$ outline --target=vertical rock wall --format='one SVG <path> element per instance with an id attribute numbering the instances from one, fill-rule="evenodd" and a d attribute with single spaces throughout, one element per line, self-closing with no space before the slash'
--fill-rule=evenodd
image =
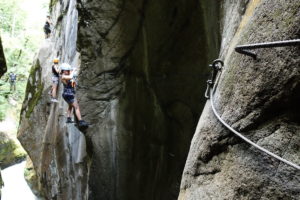
<path id="1" fill-rule="evenodd" d="M 183 0 L 169 1 L 148 0 L 140 1 L 135 0 L 125 1 L 116 0 L 110 1 L 85 1 L 65 0 L 63 1 L 51 1 L 51 11 L 55 27 L 51 37 L 42 47 L 32 70 L 22 111 L 19 138 L 30 156 L 38 176 L 41 190 L 47 198 L 66 199 L 131 199 L 176 199 L 178 195 L 180 179 L 192 135 L 204 103 L 203 95 L 206 85 L 205 81 L 208 73 L 207 64 L 217 56 L 219 37 L 218 5 L 210 1 Z M 47 94 L 50 84 L 51 60 L 58 55 L 62 61 L 70 62 L 73 66 L 80 67 L 78 91 L 78 98 L 84 118 L 92 124 L 87 133 L 87 145 L 91 155 L 90 163 L 85 158 L 84 137 L 72 125 L 65 126 L 64 112 L 66 106 L 61 98 L 58 105 L 49 105 Z M 76 52 L 76 42 L 80 55 Z"/>
<path id="2" fill-rule="evenodd" d="M 207 64 L 217 56 L 219 35 L 218 24 L 218 7 L 215 2 L 206 1 L 202 2 L 193 0 L 163 0 L 97 1 L 81 1 L 78 5 L 80 19 L 79 24 L 78 46 L 82 57 L 82 64 L 79 76 L 79 90 L 80 104 L 85 118 L 92 123 L 87 134 L 91 141 L 93 156 L 91 162 L 89 177 L 90 199 L 124 200 L 145 199 L 176 199 L 178 194 L 180 179 L 192 135 L 196 126 L 197 119 L 202 109 L 204 101 L 203 94 L 206 86 Z"/>
<path id="3" fill-rule="evenodd" d="M 66 103 L 61 99 L 61 90 L 58 95 L 59 104 L 51 104 L 48 93 L 51 86 L 51 70 L 52 62 L 55 57 L 59 57 L 61 63 L 66 62 L 70 63 L 75 68 L 80 68 L 80 63 L 79 54 L 76 50 L 77 30 L 78 13 L 76 9 L 76 0 L 64 0 L 51 3 L 51 15 L 54 23 L 51 37 L 45 41 L 40 50 L 31 71 L 26 91 L 26 95 L 21 113 L 21 119 L 18 133 L 18 137 L 31 159 L 38 178 L 38 189 L 46 199 L 67 199 L 82 200 L 87 199 L 88 195 L 87 188 L 87 165 L 86 144 L 84 135 L 72 124 L 68 125 L 65 124 L 65 120 Z"/>
<path id="4" fill-rule="evenodd" d="M 223 72 L 216 92 L 215 103 L 222 118 L 237 130 L 242 132 L 247 137 L 269 150 L 295 163 L 300 164 L 300 129 L 299 114 L 300 88 L 299 47 L 288 47 L 254 50 L 258 55 L 258 60 L 254 60 L 250 57 L 236 53 L 232 50 L 238 44 L 243 44 L 294 39 L 299 38 L 300 2 L 291 0 L 284 1 L 260 0 L 250 0 L 247 5 L 237 4 L 228 0 L 223 5 L 223 33 L 221 57 L 225 62 L 225 68 Z M 300 179 L 300 172 L 264 154 L 238 139 L 223 127 L 213 114 L 208 101 L 202 114 L 194 136 L 181 183 L 180 200 L 217 199 L 299 199 L 300 193 L 299 183 Z"/>

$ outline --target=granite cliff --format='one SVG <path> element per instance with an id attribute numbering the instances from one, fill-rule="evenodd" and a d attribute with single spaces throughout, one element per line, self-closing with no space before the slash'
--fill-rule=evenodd
<path id="1" fill-rule="evenodd" d="M 258 50 L 259 61 L 233 52 L 237 44 L 299 38 L 299 3 L 295 1 L 247 0 L 236 1 L 158 0 L 88 0 L 51 0 L 50 7 L 54 28 L 51 37 L 46 40 L 39 52 L 31 72 L 22 111 L 18 137 L 31 158 L 37 177 L 38 188 L 47 199 L 148 200 L 158 199 L 167 200 L 180 199 L 263 199 L 270 198 L 295 199 L 299 194 L 299 173 L 292 169 L 256 151 L 233 136 L 213 116 L 208 102 L 203 110 L 205 102 L 204 94 L 209 70 L 208 64 L 218 57 L 225 61 L 225 67 L 216 96 L 216 104 L 226 121 L 260 144 L 294 161 L 299 163 L 299 73 L 299 47 Z M 79 69 L 77 95 L 83 116 L 91 125 L 83 134 L 72 124 L 66 125 L 65 111 L 67 105 L 60 96 L 58 104 L 50 104 L 48 93 L 51 83 L 51 65 L 53 57 L 59 57 L 62 62 L 67 62 Z"/>
<path id="2" fill-rule="evenodd" d="M 205 78 L 208 72 L 207 65 L 218 53 L 219 33 L 217 16 L 218 6 L 213 3 L 192 1 L 175 1 L 170 6 L 170 1 L 85 1 L 65 0 L 66 1 L 51 1 L 51 11 L 54 24 L 54 30 L 50 39 L 47 39 L 40 50 L 30 75 L 22 111 L 18 138 L 26 149 L 31 159 L 38 178 L 38 187 L 45 197 L 51 199 L 176 199 L 178 194 L 181 175 L 193 133 L 204 103 L 203 93 L 205 89 Z M 50 104 L 48 94 L 50 84 L 52 59 L 56 56 L 60 57 L 61 62 L 68 62 L 74 67 L 80 68 L 78 88 L 78 98 L 84 118 L 92 124 L 86 132 L 87 148 L 85 138 L 73 125 L 66 126 L 64 114 L 66 105 L 61 98 L 59 104 Z"/>
<path id="3" fill-rule="evenodd" d="M 261 146 L 299 165 L 300 161 L 300 129 L 299 112 L 300 88 L 299 47 L 285 47 L 254 50 L 259 58 L 255 60 L 248 56 L 234 52 L 234 47 L 239 44 L 247 44 L 263 42 L 298 39 L 300 32 L 299 26 L 300 18 L 300 3 L 295 1 L 254 0 L 238 4 L 226 1 L 223 8 L 223 24 L 222 41 L 220 57 L 225 63 L 215 96 L 215 104 L 222 118 L 234 128 Z M 192 142 L 182 178 L 179 200 L 214 199 L 298 199 L 300 195 L 300 175 L 299 171 L 257 150 L 239 139 L 221 125 L 212 112 L 210 101 L 208 101 L 202 113 Z"/>

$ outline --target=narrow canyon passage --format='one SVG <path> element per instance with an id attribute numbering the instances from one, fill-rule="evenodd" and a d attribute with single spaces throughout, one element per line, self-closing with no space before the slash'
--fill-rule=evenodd
<path id="1" fill-rule="evenodd" d="M 290 0 L 77 0 L 44 0 L 45 4 L 39 17 L 41 22 L 35 30 L 41 37 L 38 41 L 33 33 L 17 41 L 23 35 L 24 25 L 17 29 L 9 24 L 0 24 L 6 31 L 1 35 L 7 64 L 1 64 L 5 59 L 0 53 L 0 133 L 7 131 L 8 124 L 28 154 L 30 166 L 26 167 L 25 178 L 36 196 L 51 200 L 240 200 L 248 199 L 267 200 L 298 200 L 300 195 L 300 174 L 298 170 L 300 162 L 300 66 L 299 46 L 279 46 L 267 48 L 251 49 L 251 53 L 242 54 L 241 45 L 252 46 L 256 44 L 297 40 L 300 45 L 300 1 Z M 2 191 L 3 200 L 37 200 L 23 179 L 24 163 L 14 165 L 18 159 L 13 166 L 2 171 L 5 186 Z M 10 91 L 7 79 L 11 72 L 18 73 L 17 92 Z M 0 8 L 12 8 L 11 2 L 25 2 L 21 0 L 0 0 Z M 11 113 L 17 116 L 19 124 L 6 123 Z M 15 55 L 24 55 L 25 49 L 31 52 L 31 57 L 25 57 L 22 63 Z M 29 0 L 25 7 L 34 9 L 39 0 Z M 22 18 L 11 11 L 10 18 L 22 23 Z M 237 137 L 237 132 L 251 140 L 251 145 Z M 285 163 L 282 159 L 295 163 L 296 169 Z M 16 108 L 16 113 L 5 109 L 6 105 Z M 32 48 L 26 41 L 36 41 L 36 45 Z M 15 98 L 18 106 L 14 107 L 10 98 Z M 5 153 L 16 151 L 5 148 Z M 263 148 L 255 149 L 253 143 Z M 264 154 L 262 149 L 272 153 Z M 18 49 L 18 43 L 24 45 Z M 82 122 L 87 122 L 83 129 Z"/>

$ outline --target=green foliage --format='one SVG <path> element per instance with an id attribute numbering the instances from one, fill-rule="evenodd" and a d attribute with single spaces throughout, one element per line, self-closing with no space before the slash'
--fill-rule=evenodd
<path id="1" fill-rule="evenodd" d="M 0 3 L 0 27 L 6 32 L 13 34 L 20 32 L 24 27 L 24 26 L 22 22 L 25 16 L 25 14 L 20 8 L 20 0 L 1 0 Z"/>
<path id="2" fill-rule="evenodd" d="M 0 80 L 0 121 L 5 118 L 5 114 L 12 109 L 15 113 L 19 113 L 25 92 L 26 84 L 34 57 L 40 45 L 44 39 L 43 26 L 47 12 L 47 5 L 50 0 L 0 0 L 0 27 L 4 51 L 7 63 L 8 71 Z M 17 74 L 17 80 L 16 84 L 17 90 L 16 92 L 10 92 L 10 85 L 8 79 L 8 75 L 11 71 Z M 12 101 L 17 101 L 17 106 L 10 105 Z"/>

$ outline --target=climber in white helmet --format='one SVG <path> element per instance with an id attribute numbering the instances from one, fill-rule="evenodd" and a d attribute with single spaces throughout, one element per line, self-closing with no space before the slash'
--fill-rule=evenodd
<path id="1" fill-rule="evenodd" d="M 79 121 L 79 126 L 82 127 L 88 127 L 88 123 L 83 120 L 82 119 L 79 106 L 77 101 L 75 97 L 75 89 L 76 83 L 73 78 L 73 72 L 72 68 L 69 64 L 65 63 L 64 62 L 61 66 L 61 79 L 64 86 L 63 92 L 62 96 L 69 106 L 67 112 L 67 122 L 65 123 L 73 123 L 72 119 L 71 118 L 72 108 L 74 108 L 76 117 Z"/>

